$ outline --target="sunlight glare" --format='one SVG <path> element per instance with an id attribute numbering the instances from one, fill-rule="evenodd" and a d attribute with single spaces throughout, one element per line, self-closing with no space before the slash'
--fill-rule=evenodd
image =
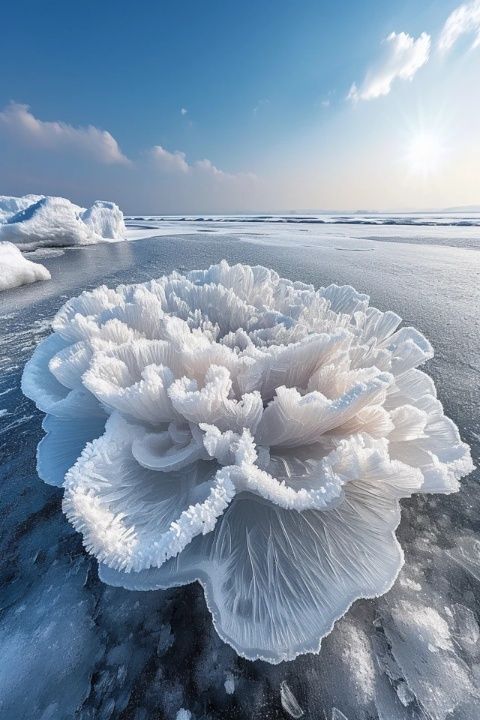
<path id="1" fill-rule="evenodd" d="M 426 132 L 422 132 L 413 137 L 410 143 L 407 154 L 407 158 L 409 166 L 414 173 L 426 176 L 434 174 L 441 163 L 444 152 L 443 144 L 440 137 L 434 133 Z"/>

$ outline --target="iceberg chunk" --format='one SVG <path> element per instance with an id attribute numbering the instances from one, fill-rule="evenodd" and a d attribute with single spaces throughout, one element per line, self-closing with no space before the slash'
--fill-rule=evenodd
<path id="1" fill-rule="evenodd" d="M 119 240 L 125 237 L 126 231 L 121 210 L 115 203 L 100 201 L 95 202 L 88 210 L 60 197 L 25 196 L 24 198 L 9 198 L 3 202 L 0 197 L 0 240 L 12 242 L 26 249 L 31 249 L 42 246 L 63 246 L 91 244 L 107 240 Z M 17 212 L 10 212 L 16 208 Z"/>

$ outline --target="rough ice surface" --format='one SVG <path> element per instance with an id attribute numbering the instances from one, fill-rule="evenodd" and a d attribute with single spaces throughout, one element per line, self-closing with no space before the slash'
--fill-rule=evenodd
<path id="1" fill-rule="evenodd" d="M 124 239 L 126 232 L 122 212 L 114 202 L 97 201 L 88 209 L 82 208 L 61 197 L 39 196 L 26 196 L 21 198 L 0 197 L 0 240 L 8 241 L 25 248 L 32 249 L 43 246 L 63 246 L 92 244 L 103 241 Z"/>
<path id="2" fill-rule="evenodd" d="M 68 301 L 55 316 L 52 334 L 39 345 L 25 369 L 21 388 L 46 415 L 37 456 L 39 476 L 48 483 L 64 487 L 63 511 L 83 537 L 84 547 L 99 560 L 102 581 L 132 590 L 150 590 L 201 582 L 217 633 L 243 657 L 277 663 L 320 648 L 320 641 L 356 599 L 382 596 L 393 585 L 403 563 L 403 552 L 394 533 L 400 520 L 399 500 L 413 494 L 457 492 L 459 479 L 473 469 L 468 446 L 462 442 L 455 424 L 445 416 L 431 379 L 417 367 L 434 355 L 428 340 L 414 328 L 402 327 L 399 315 L 369 307 L 369 297 L 348 286 L 331 285 L 318 290 L 300 282 L 292 282 L 261 266 L 229 265 L 223 261 L 207 270 L 173 274 L 138 285 L 102 286 Z M 345 621 L 339 626 L 348 650 L 344 656 L 359 695 L 366 704 L 375 696 L 375 665 L 367 634 Z M 451 646 L 438 640 L 442 622 L 425 614 L 425 632 L 433 626 L 439 653 Z M 418 630 L 420 609 L 410 615 Z M 405 632 L 410 631 L 409 614 L 404 612 Z"/>
<path id="3" fill-rule="evenodd" d="M 42 280 L 49 280 L 51 277 L 50 272 L 41 264 L 33 262 L 24 257 L 18 247 L 11 243 L 6 241 L 0 243 L 0 291 L 12 288 Z"/>
<path id="4" fill-rule="evenodd" d="M 176 719 L 177 720 L 191 720 L 192 716 L 190 711 L 183 708 L 179 708 L 181 709 L 177 712 Z"/>
<path id="5" fill-rule="evenodd" d="M 88 662 L 90 653 L 100 651 L 102 645 L 91 617 L 93 603 L 85 589 L 87 565 L 83 562 L 73 572 L 61 560 L 51 565 L 36 589 L 36 603 L 21 604 L 11 616 L 8 624 L 0 628 L 0 646 L 2 650 L 2 669 L 0 673 L 0 717 L 5 718 L 48 718 L 73 717 L 76 709 L 84 700 L 90 677 Z M 66 596 L 62 598 L 58 595 L 57 588 L 62 585 L 68 586 Z M 24 692 L 25 684 L 29 685 L 29 693 Z M 17 660 L 19 655 L 23 658 L 21 664 Z M 55 616 L 55 623 L 50 619 Z"/>
<path id="6" fill-rule="evenodd" d="M 235 691 L 235 679 L 232 673 L 227 673 L 226 678 L 224 683 L 225 691 L 228 695 L 233 695 Z"/>
<path id="7" fill-rule="evenodd" d="M 291 717 L 297 719 L 302 717 L 304 713 L 297 700 L 295 696 L 289 687 L 285 680 L 281 682 L 280 689 L 281 704 L 286 713 Z"/>

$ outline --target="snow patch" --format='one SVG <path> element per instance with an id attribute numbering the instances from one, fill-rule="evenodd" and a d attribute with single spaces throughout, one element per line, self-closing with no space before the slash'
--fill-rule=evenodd
<path id="1" fill-rule="evenodd" d="M 0 242 L 0 291 L 13 288 L 38 281 L 51 279 L 50 272 L 41 264 L 30 261 L 24 257 L 18 247 L 9 242 Z"/>

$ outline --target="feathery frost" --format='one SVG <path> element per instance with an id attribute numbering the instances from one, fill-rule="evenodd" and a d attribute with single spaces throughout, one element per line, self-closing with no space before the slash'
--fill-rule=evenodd
<path id="1" fill-rule="evenodd" d="M 370 308 L 367 297 L 348 286 L 320 288 L 286 280 L 266 268 L 221 263 L 206 270 L 166 276 L 146 283 L 110 289 L 103 286 L 67 301 L 53 321 L 53 333 L 40 344 L 24 370 L 22 389 L 45 414 L 45 436 L 38 446 L 38 472 L 46 482 L 65 487 L 63 510 L 97 560 L 103 581 L 133 589 L 158 589 L 201 581 L 217 632 L 243 656 L 276 663 L 319 648 L 321 639 L 356 598 L 380 596 L 392 586 L 404 559 L 394 532 L 400 520 L 399 500 L 418 492 L 455 493 L 459 479 L 473 469 L 468 446 L 461 441 L 456 425 L 444 415 L 431 378 L 416 368 L 433 356 L 431 345 L 416 329 L 403 327 L 397 314 Z"/>

